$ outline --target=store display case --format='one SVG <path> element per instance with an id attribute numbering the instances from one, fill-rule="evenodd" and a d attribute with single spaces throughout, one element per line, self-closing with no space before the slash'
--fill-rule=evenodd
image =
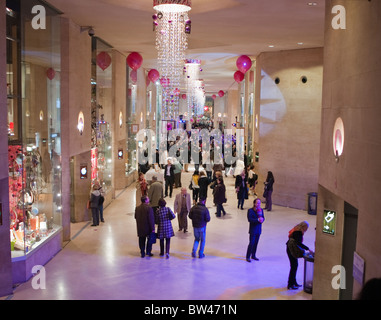
<path id="1" fill-rule="evenodd" d="M 62 227 L 61 198 L 61 174 L 60 101 L 60 70 L 61 66 L 60 55 L 60 22 L 59 12 L 44 2 L 37 0 L 24 1 L 10 0 L 6 2 L 6 21 L 7 85 L 8 151 L 10 234 L 13 283 L 24 282 L 30 278 L 33 264 L 45 265 L 62 247 L 61 233 Z M 34 29 L 31 23 L 33 18 L 32 9 L 36 5 L 43 5 L 46 10 L 46 30 Z"/>

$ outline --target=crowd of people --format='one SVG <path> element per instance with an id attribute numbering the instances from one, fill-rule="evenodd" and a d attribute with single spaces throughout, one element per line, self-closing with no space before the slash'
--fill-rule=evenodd
<path id="1" fill-rule="evenodd" d="M 191 177 L 188 188 L 182 185 L 180 193 L 175 196 L 173 210 L 166 204 L 165 197 L 172 197 L 174 185 L 174 179 L 168 177 L 173 176 L 173 169 L 170 160 L 164 168 L 164 175 L 165 187 L 154 175 L 150 185 L 145 181 L 144 174 L 140 173 L 136 186 L 137 204 L 135 215 L 139 240 L 139 246 L 141 257 L 152 256 L 152 245 L 158 240 L 160 244 L 160 256 L 169 258 L 171 238 L 175 235 L 172 223 L 177 214 L 179 232 L 188 233 L 188 217 L 192 222 L 194 238 L 193 246 L 190 251 L 193 258 L 205 258 L 205 252 L 206 227 L 211 218 L 209 210 L 205 204 L 208 197 L 208 188 L 212 189 L 213 203 L 216 208 L 215 217 L 227 215 L 223 204 L 227 202 L 223 168 L 215 166 L 210 179 L 203 170 L 195 170 Z M 271 211 L 272 207 L 271 197 L 275 180 L 273 174 L 269 170 L 265 183 L 265 191 L 263 196 L 266 200 L 266 206 L 262 209 L 262 201 L 257 195 L 256 186 L 258 182 L 258 176 L 251 165 L 234 176 L 237 199 L 237 209 L 244 210 L 244 204 L 250 195 L 254 195 L 253 206 L 247 210 L 247 218 L 249 225 L 249 241 L 246 252 L 246 262 L 259 261 L 256 253 L 262 229 L 262 225 L 265 221 L 264 210 Z M 294 291 L 300 287 L 296 280 L 296 274 L 298 266 L 298 259 L 307 254 L 314 254 L 303 243 L 303 236 L 308 228 L 308 223 L 304 221 L 289 231 L 289 239 L 286 244 L 286 252 L 290 262 L 290 270 L 287 288 Z M 290 244 L 295 244 L 302 253 L 297 254 Z M 192 194 L 188 193 L 189 188 Z"/>

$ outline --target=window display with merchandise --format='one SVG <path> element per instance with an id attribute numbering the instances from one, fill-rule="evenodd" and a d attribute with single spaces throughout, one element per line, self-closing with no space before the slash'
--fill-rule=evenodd
<path id="1" fill-rule="evenodd" d="M 26 254 L 38 246 L 61 228 L 54 223 L 54 211 L 58 211 L 60 204 L 60 193 L 56 194 L 55 198 L 47 193 L 51 187 L 50 180 L 50 175 L 45 172 L 50 168 L 50 156 L 48 153 L 48 158 L 42 159 L 38 147 L 28 147 L 24 149 L 19 145 L 10 145 L 8 149 L 9 173 L 10 218 L 10 233 L 12 257 L 20 256 Z M 52 198 L 55 210 L 49 210 L 49 206 L 46 206 L 48 198 Z M 42 162 L 45 162 L 45 167 L 42 166 Z M 58 178 L 53 175 L 53 180 Z"/>
<path id="2" fill-rule="evenodd" d="M 24 1 L 10 0 L 7 4 L 7 84 L 8 118 L 8 156 L 9 188 L 10 232 L 12 262 L 16 262 L 19 267 L 15 267 L 15 274 L 20 274 L 24 267 L 20 262 L 28 259 L 37 248 L 44 248 L 46 243 L 53 239 L 58 242 L 58 235 L 62 228 L 61 203 L 61 183 L 60 90 L 61 81 L 60 40 L 60 18 L 57 11 L 45 3 L 46 13 L 46 28 L 43 33 L 32 28 L 31 23 L 33 16 L 31 9 L 34 5 L 43 4 L 37 0 Z M 44 253 L 34 258 L 39 263 L 45 263 L 51 252 L 48 248 Z M 36 37 L 41 40 L 36 42 Z"/>

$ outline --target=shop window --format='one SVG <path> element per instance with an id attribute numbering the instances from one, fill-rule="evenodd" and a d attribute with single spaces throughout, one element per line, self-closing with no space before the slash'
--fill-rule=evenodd
<path id="1" fill-rule="evenodd" d="M 130 74 L 131 74 L 132 70 L 127 65 L 127 101 L 126 112 L 127 124 L 126 128 L 127 132 L 127 144 L 126 148 L 127 154 L 126 169 L 125 171 L 127 176 L 131 174 L 136 170 L 137 166 L 137 147 L 136 136 L 139 129 L 140 119 L 138 119 L 136 112 L 137 86 L 136 81 L 132 81 Z"/>
<path id="2" fill-rule="evenodd" d="M 59 233 L 62 225 L 61 206 L 61 162 L 60 105 L 60 20 L 58 13 L 44 3 L 34 0 L 29 1 L 7 1 L 7 86 L 8 116 L 8 155 L 9 177 L 10 231 L 12 258 L 27 256 L 37 248 L 42 246 L 50 239 Z M 33 18 L 31 8 L 36 4 L 44 5 L 46 9 L 46 30 L 34 30 L 31 23 Z"/>
<path id="3" fill-rule="evenodd" d="M 92 158 L 92 182 L 97 181 L 101 184 L 104 191 L 108 192 L 112 187 L 112 137 L 110 123 L 112 120 L 112 80 L 113 76 L 112 69 L 112 47 L 97 37 L 92 37 L 92 44 L 92 107 L 91 111 L 92 115 L 92 150 L 91 154 Z"/>

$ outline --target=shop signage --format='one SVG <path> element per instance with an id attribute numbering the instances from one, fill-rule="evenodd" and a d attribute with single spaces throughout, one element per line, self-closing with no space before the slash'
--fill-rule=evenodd
<path id="1" fill-rule="evenodd" d="M 323 221 L 323 233 L 325 233 L 333 235 L 335 234 L 336 224 L 336 212 L 334 211 L 328 210 L 324 210 Z"/>

